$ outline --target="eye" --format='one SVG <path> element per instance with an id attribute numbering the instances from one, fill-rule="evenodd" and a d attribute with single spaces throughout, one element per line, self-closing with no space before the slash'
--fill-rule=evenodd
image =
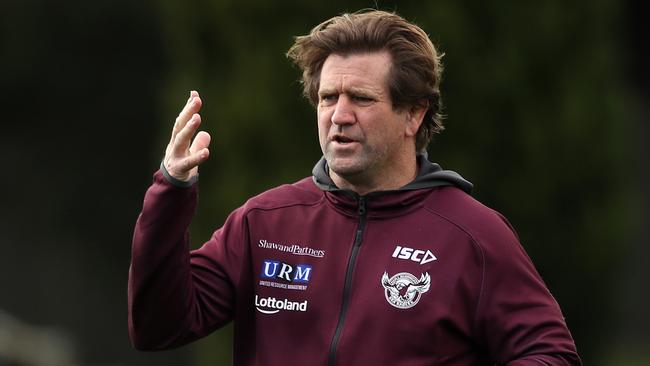
<path id="1" fill-rule="evenodd" d="M 356 95 L 352 96 L 352 98 L 355 102 L 362 105 L 366 105 L 371 103 L 374 102 L 374 98 L 362 95 Z"/>
<path id="2" fill-rule="evenodd" d="M 320 96 L 320 100 L 321 104 L 328 105 L 332 104 L 336 102 L 338 98 L 338 95 L 336 94 L 325 94 Z"/>

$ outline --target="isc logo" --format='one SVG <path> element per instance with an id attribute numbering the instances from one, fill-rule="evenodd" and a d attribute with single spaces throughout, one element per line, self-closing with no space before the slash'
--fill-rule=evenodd
<path id="1" fill-rule="evenodd" d="M 308 265 L 293 265 L 277 261 L 269 260 L 265 260 L 263 263 L 261 278 L 274 279 L 280 278 L 290 282 L 300 282 L 305 283 L 309 282 L 312 271 L 312 267 Z"/>
<path id="2" fill-rule="evenodd" d="M 405 259 L 409 259 L 413 261 L 418 263 L 423 264 L 437 260 L 437 259 L 430 250 L 422 251 L 424 250 L 417 250 L 412 248 L 397 246 L 396 247 L 392 255 L 393 258 Z"/>

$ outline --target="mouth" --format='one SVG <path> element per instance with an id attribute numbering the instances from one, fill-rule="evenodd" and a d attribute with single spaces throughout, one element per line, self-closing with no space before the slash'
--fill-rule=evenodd
<path id="1" fill-rule="evenodd" d="M 341 144 L 347 144 L 355 142 L 357 142 L 357 141 L 348 137 L 341 135 L 335 135 L 331 140 L 334 142 Z"/>

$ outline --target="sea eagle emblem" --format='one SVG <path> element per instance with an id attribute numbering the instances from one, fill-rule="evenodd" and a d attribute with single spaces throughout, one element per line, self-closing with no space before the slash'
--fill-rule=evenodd
<path id="1" fill-rule="evenodd" d="M 429 290 L 431 279 L 428 273 L 423 273 L 419 279 L 410 273 L 404 272 L 399 273 L 389 278 L 388 272 L 384 272 L 381 279 L 381 283 L 385 290 L 385 297 L 389 304 L 397 308 L 406 309 L 413 307 L 419 302 L 421 295 Z"/>

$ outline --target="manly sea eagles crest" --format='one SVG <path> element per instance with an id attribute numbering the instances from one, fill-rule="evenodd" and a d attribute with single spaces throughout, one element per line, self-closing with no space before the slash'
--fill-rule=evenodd
<path id="1" fill-rule="evenodd" d="M 381 282 L 385 290 L 385 296 L 388 303 L 397 308 L 406 309 L 413 307 L 419 302 L 421 295 L 429 290 L 431 280 L 429 274 L 425 272 L 419 279 L 410 273 L 404 272 L 399 273 L 389 278 L 388 273 L 384 271 Z"/>

